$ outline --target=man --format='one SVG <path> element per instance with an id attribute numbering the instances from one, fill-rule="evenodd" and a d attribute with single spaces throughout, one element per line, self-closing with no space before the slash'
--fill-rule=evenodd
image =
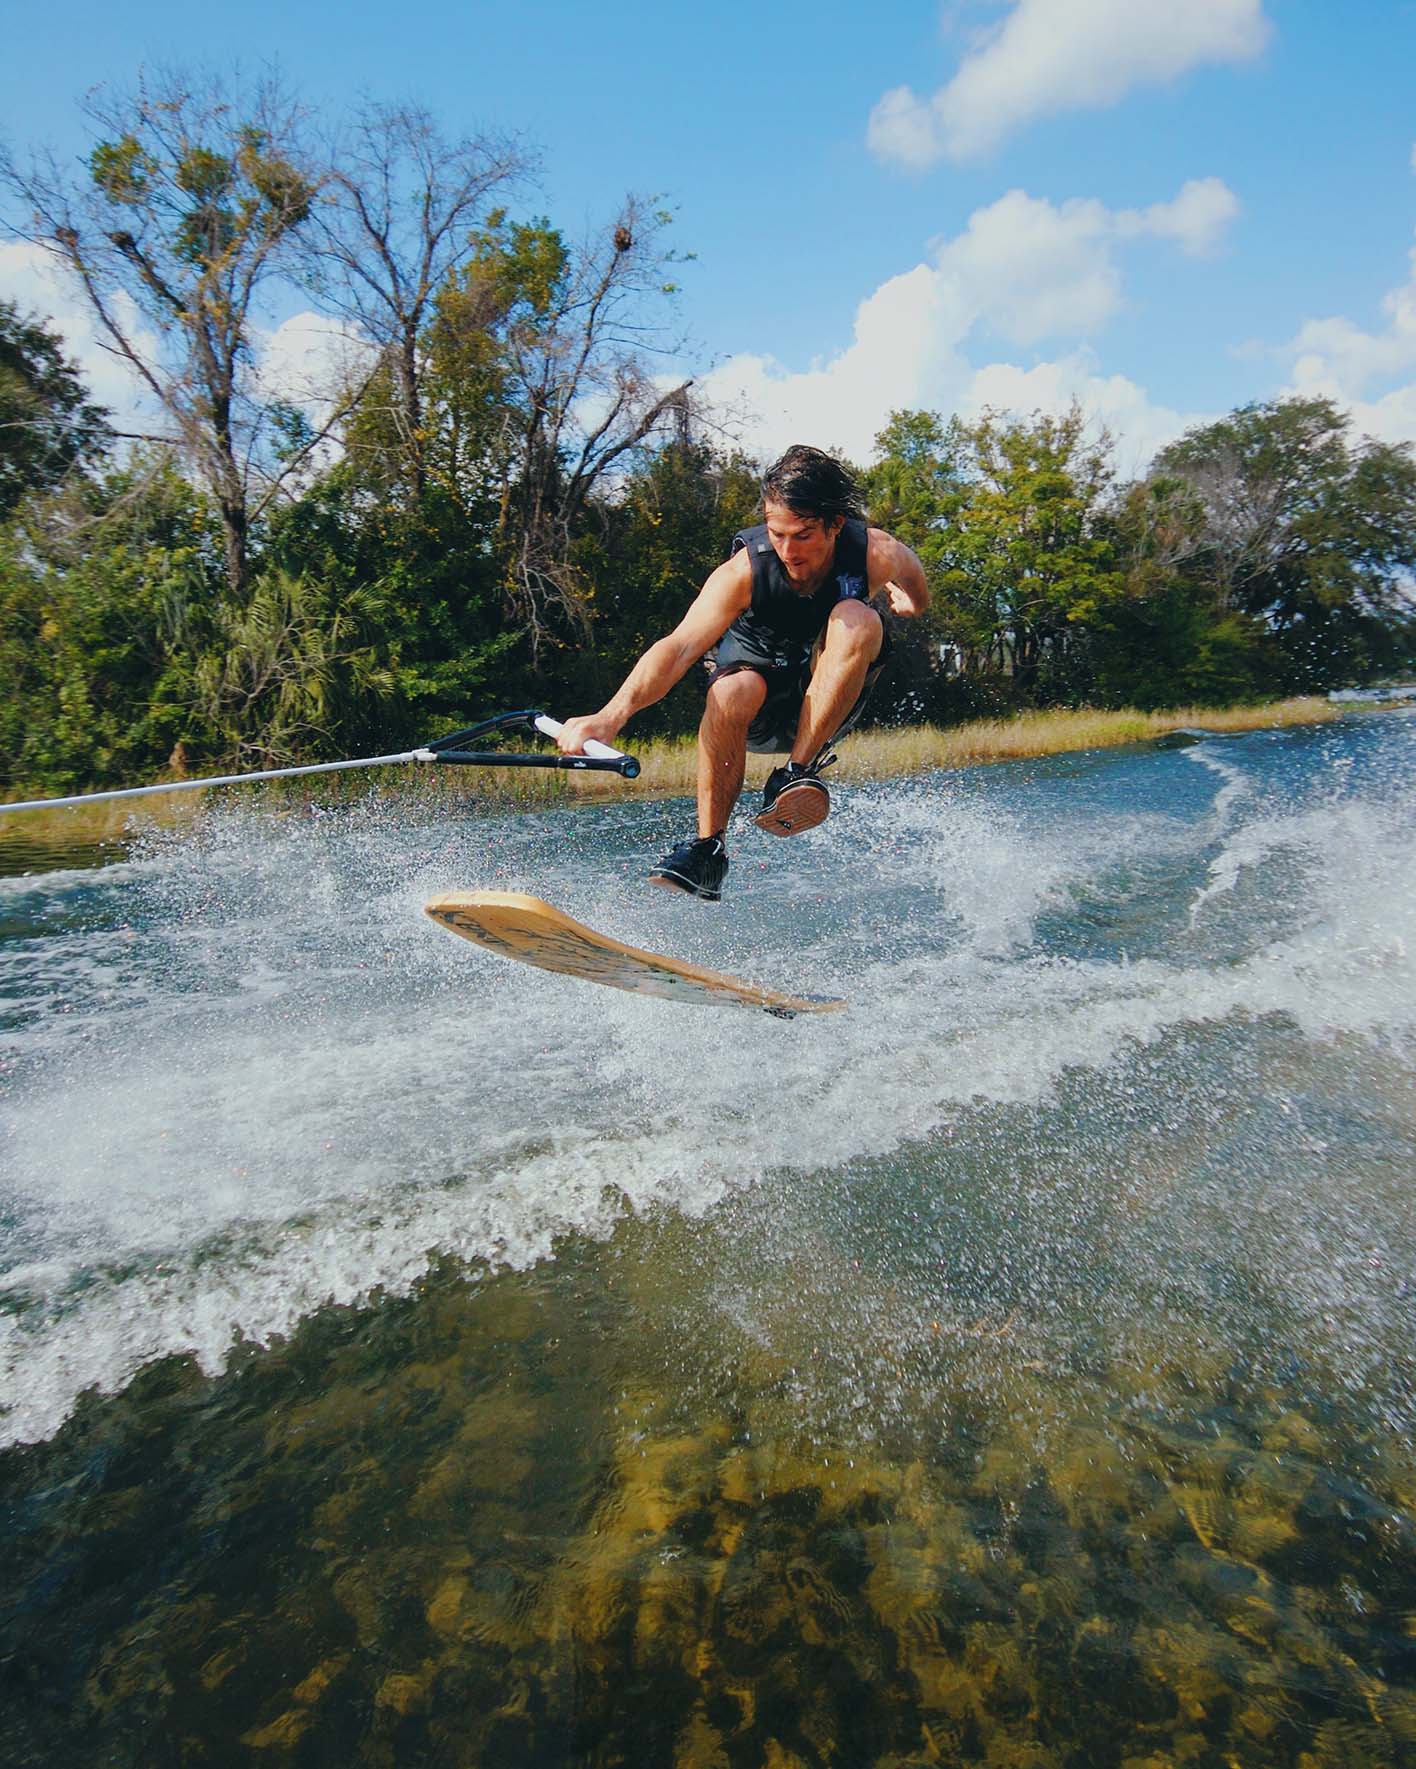
<path id="1" fill-rule="evenodd" d="M 558 741 L 564 753 L 579 753 L 588 739 L 611 742 L 634 714 L 661 699 L 699 659 L 716 647 L 698 742 L 698 836 L 675 847 L 648 875 L 653 882 L 710 901 L 719 901 L 728 868 L 725 828 L 743 786 L 746 753 L 787 754 L 788 760 L 769 774 L 757 826 L 782 837 L 816 826 L 829 814 L 829 795 L 819 773 L 834 760 L 829 746 L 857 722 L 888 653 L 888 635 L 871 597 L 880 594 L 895 615 L 920 615 L 930 602 L 925 572 L 912 549 L 864 521 L 857 487 L 838 461 L 819 450 L 797 444 L 770 468 L 763 481 L 763 524 L 735 535 L 729 559 L 711 574 L 675 630 L 648 649 L 601 712 L 567 721 Z"/>

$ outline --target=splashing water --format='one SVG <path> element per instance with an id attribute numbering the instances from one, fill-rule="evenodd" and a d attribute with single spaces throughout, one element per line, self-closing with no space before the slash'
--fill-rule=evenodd
<path id="1" fill-rule="evenodd" d="M 831 821 L 790 845 L 736 834 L 727 902 L 716 910 L 642 888 L 644 868 L 679 831 L 682 807 L 658 804 L 482 817 L 438 816 L 381 798 L 348 810 L 274 816 L 228 799 L 194 837 L 149 837 L 116 864 L 0 879 L 4 964 L 0 1011 L 0 1399 L 3 1442 L 52 1434 L 86 1388 L 114 1393 L 149 1361 L 187 1351 L 216 1373 L 240 1341 L 271 1342 L 322 1305 L 405 1293 L 438 1259 L 521 1269 L 552 1258 L 563 1236 L 605 1237 L 625 1213 L 665 1209 L 691 1219 L 778 1178 L 851 1170 L 956 1185 L 944 1150 L 992 1125 L 976 1184 L 995 1206 L 1045 1114 L 1060 1144 L 1052 1169 L 1079 1167 L 1129 1086 L 1170 1144 L 1188 1135 L 1146 1055 L 1185 1042 L 1188 1097 L 1201 1101 L 1232 1065 L 1234 1028 L 1280 1024 L 1291 1074 L 1279 1115 L 1315 1115 L 1306 1075 L 1340 1047 L 1365 1050 L 1390 1135 L 1412 1138 L 1416 833 L 1416 724 L 1390 716 L 1304 732 L 1107 754 L 839 792 Z M 448 888 L 527 889 L 620 938 L 793 989 L 848 995 L 848 1015 L 794 1022 L 627 997 L 508 965 L 449 938 L 420 915 L 424 899 Z M 1280 1198 L 1271 1179 L 1245 1232 L 1249 1259 L 1332 1315 L 1330 1267 L 1302 1237 L 1335 1222 L 1319 1169 Z M 1218 1132 L 1200 1125 L 1190 1181 L 1128 1234 L 1140 1263 L 1194 1211 L 1232 1225 L 1233 1191 L 1205 1164 Z M 1040 1197 L 1014 1200 L 1044 1247 L 1065 1237 L 1066 1191 L 1037 1176 Z M 1376 1229 L 1350 1188 L 1341 1233 L 1357 1248 L 1410 1233 L 1409 1205 Z M 1362 1178 L 1362 1135 L 1329 1151 Z"/>

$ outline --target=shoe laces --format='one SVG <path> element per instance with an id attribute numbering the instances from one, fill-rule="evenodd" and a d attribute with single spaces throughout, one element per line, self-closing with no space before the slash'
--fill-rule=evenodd
<path id="1" fill-rule="evenodd" d="M 837 753 L 832 752 L 819 756 L 807 764 L 788 762 L 785 772 L 787 780 L 799 780 L 813 778 L 838 761 Z"/>

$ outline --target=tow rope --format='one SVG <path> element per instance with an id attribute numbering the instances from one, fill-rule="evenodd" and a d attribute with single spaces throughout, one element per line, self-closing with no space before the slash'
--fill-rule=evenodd
<path id="1" fill-rule="evenodd" d="M 555 739 L 564 725 L 537 709 L 528 709 L 498 715 L 401 753 L 199 778 L 57 797 L 0 804 L 0 814 L 65 807 L 175 792 L 414 762 L 466 766 L 553 768 L 567 770 L 616 772 L 628 780 L 639 776 L 639 760 L 595 740 L 587 740 L 584 753 L 569 755 L 539 752 L 520 754 L 497 750 L 473 750 L 465 745 L 494 731 L 521 725 Z"/>

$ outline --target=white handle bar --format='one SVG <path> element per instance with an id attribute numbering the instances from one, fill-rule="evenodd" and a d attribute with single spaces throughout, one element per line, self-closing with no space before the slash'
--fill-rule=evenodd
<path id="1" fill-rule="evenodd" d="M 595 739 L 587 739 L 583 747 L 583 753 L 593 758 L 607 760 L 617 760 L 624 759 L 624 752 L 619 751 Z M 563 723 L 545 714 L 540 714 L 534 721 L 536 728 L 549 737 L 558 738 L 564 727 Z"/>

